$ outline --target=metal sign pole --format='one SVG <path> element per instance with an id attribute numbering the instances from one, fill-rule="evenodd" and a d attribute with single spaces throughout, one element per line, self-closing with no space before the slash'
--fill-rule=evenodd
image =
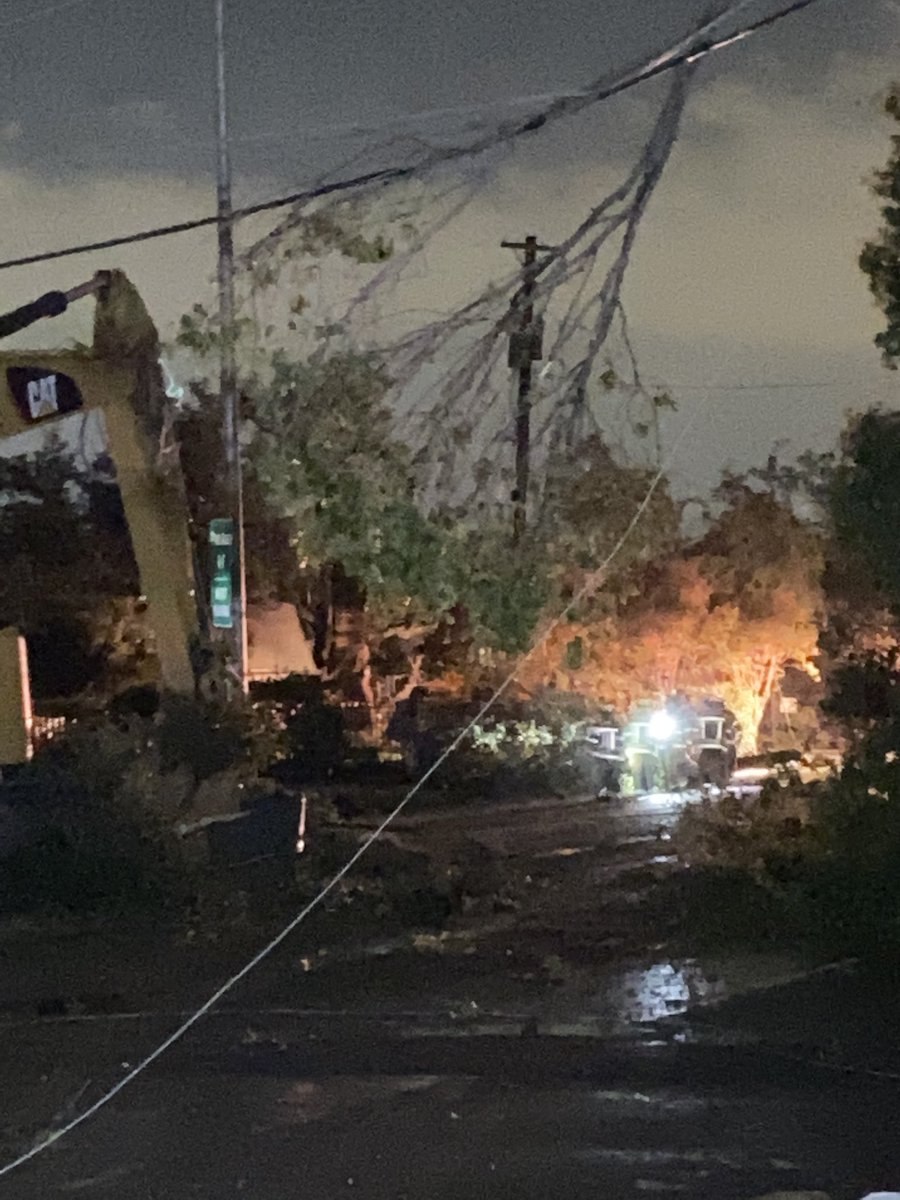
<path id="1" fill-rule="evenodd" d="M 230 518 L 234 523 L 234 538 L 230 627 L 213 619 L 218 628 L 230 628 L 228 634 L 230 665 L 243 691 L 247 690 L 246 580 L 245 568 L 242 471 L 239 435 L 239 405 L 234 337 L 235 310 L 233 222 L 226 74 L 225 0 L 215 0 L 217 71 L 217 134 L 218 156 L 217 185 L 218 207 L 218 267 L 220 334 L 220 391 L 223 414 L 223 435 L 225 467 L 225 492 Z M 219 583 L 219 608 L 224 597 L 221 577 Z"/>

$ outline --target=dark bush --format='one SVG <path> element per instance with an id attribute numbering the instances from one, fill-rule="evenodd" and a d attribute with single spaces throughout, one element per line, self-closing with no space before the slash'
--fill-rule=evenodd
<path id="1" fill-rule="evenodd" d="M 278 740 L 250 705 L 225 712 L 190 699 L 136 689 L 124 696 L 108 716 L 80 720 L 36 755 L 35 759 L 0 787 L 0 798 L 10 809 L 24 835 L 4 861 L 0 879 L 0 911 L 15 912 L 53 908 L 80 914 L 121 911 L 163 913 L 193 904 L 198 866 L 188 864 L 188 848 L 175 832 L 178 822 L 190 815 L 203 787 L 214 787 L 221 772 L 222 789 L 239 787 L 250 801 L 261 770 L 278 751 Z"/>
<path id="2" fill-rule="evenodd" d="M 156 736 L 159 744 L 161 770 L 168 772 L 184 765 L 189 766 L 198 781 L 208 778 L 226 769 L 247 756 L 247 727 L 240 711 L 221 711 L 201 705 L 189 698 L 172 696 L 166 698 L 161 708 L 162 719 L 157 724 Z"/>
<path id="3" fill-rule="evenodd" d="M 807 792 L 797 784 L 785 789 L 771 788 L 755 801 L 734 801 L 687 810 L 679 832 L 681 855 L 693 865 L 674 885 L 684 926 L 692 935 L 721 943 L 744 944 L 777 943 L 808 950 L 821 959 L 855 958 L 884 970 L 900 965 L 900 766 L 890 754 L 871 754 L 871 744 L 862 758 L 847 765 L 842 774 Z"/>
<path id="4" fill-rule="evenodd" d="M 293 675 L 285 679 L 254 685 L 253 700 L 259 709 L 271 714 L 271 719 L 283 728 L 284 751 L 290 763 L 295 778 L 299 780 L 320 780 L 340 770 L 348 751 L 348 746 L 341 709 L 329 701 L 321 681 L 316 677 Z"/>
<path id="5" fill-rule="evenodd" d="M 101 729 L 76 729 L 54 742 L 1 789 L 4 800 L 20 818 L 25 830 L 25 843 L 4 860 L 0 874 L 0 911 L 8 913 L 52 909 L 78 914 L 121 912 L 160 913 L 186 901 L 189 888 L 162 798 L 153 803 L 155 763 L 146 753 L 145 736 L 108 727 Z"/>

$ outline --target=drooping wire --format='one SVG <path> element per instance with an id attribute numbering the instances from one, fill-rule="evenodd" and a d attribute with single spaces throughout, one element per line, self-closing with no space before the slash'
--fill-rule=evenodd
<path id="1" fill-rule="evenodd" d="M 710 54 L 742 40 L 815 2 L 815 0 L 794 0 L 785 8 L 724 35 L 715 35 L 724 22 L 735 19 L 744 9 L 753 6 L 756 0 L 734 0 L 726 8 L 700 23 L 695 29 L 666 50 L 615 76 L 603 75 L 584 88 L 573 93 L 560 95 L 547 106 L 520 119 L 503 123 L 490 133 L 468 144 L 436 150 L 418 163 L 403 168 L 392 168 L 394 181 L 426 173 L 439 165 L 473 157 L 504 143 L 510 143 L 527 134 L 536 132 L 563 118 L 573 116 L 593 105 L 612 98 L 678 67 L 694 65 Z M 300 214 L 294 213 L 263 239 L 270 243 L 290 230 Z"/>
<path id="2" fill-rule="evenodd" d="M 326 898 L 403 810 L 427 781 L 458 748 L 472 729 L 496 703 L 516 678 L 522 667 L 565 619 L 569 610 L 583 599 L 589 588 L 597 589 L 597 583 L 617 556 L 641 519 L 678 448 L 702 410 L 698 409 L 682 429 L 668 461 L 660 466 L 645 496 L 622 535 L 597 571 L 557 617 L 552 620 L 477 714 L 425 774 L 416 783 L 350 859 L 304 908 L 261 950 L 153 1051 L 112 1088 L 87 1109 L 13 1161 L 0 1168 L 0 1178 L 38 1155 L 89 1119 L 104 1107 L 178 1041 L 229 992 L 279 946 Z M 644 177 L 642 203 L 630 213 L 629 228 L 632 233 L 649 191 Z M 803 0 L 791 8 L 805 7 L 814 0 Z M 681 64 L 696 62 L 700 54 L 696 53 Z M 265 205 L 242 211 L 262 211 Z M 627 260 L 628 243 L 623 249 Z M 214 218 L 204 223 L 216 223 Z"/>
<path id="3" fill-rule="evenodd" d="M 392 184 L 417 177 L 442 164 L 476 156 L 496 145 L 515 140 L 544 128 L 552 122 L 614 97 L 678 67 L 697 63 L 711 54 L 743 40 L 812 5 L 817 0 L 795 0 L 729 34 L 714 38 L 710 35 L 725 19 L 746 6 L 749 0 L 740 0 L 719 16 L 705 23 L 674 47 L 610 82 L 605 78 L 588 89 L 559 98 L 547 107 L 521 120 L 504 124 L 491 134 L 468 145 L 436 150 L 420 162 L 409 165 L 384 167 L 349 178 L 328 182 L 236 209 L 232 217 L 237 220 L 365 188 Z M 129 245 L 212 227 L 218 224 L 219 216 L 207 216 L 124 235 L 8 259 L 0 262 L 0 271 Z M 290 230 L 292 224 L 290 219 L 267 235 L 268 240 Z"/>
<path id="4" fill-rule="evenodd" d="M 589 591 L 598 589 L 606 572 L 618 556 L 639 523 L 688 433 L 706 406 L 700 406 L 682 428 L 666 462 L 660 466 L 650 483 L 644 497 L 621 535 L 598 569 L 592 573 L 576 594 L 554 618 L 547 623 L 528 651 L 520 656 L 513 668 L 475 715 L 433 764 L 418 780 L 347 861 L 320 890 L 267 944 L 193 1012 L 167 1037 L 90 1106 L 17 1157 L 0 1167 L 0 1179 L 40 1155 L 97 1114 L 178 1042 L 229 993 L 279 947 L 331 893 L 404 810 L 425 784 L 455 752 L 514 682 L 522 668 L 566 619 L 569 612 L 586 598 Z"/>
<path id="5" fill-rule="evenodd" d="M 576 333 L 587 333 L 588 345 L 554 391 L 562 408 L 577 409 L 572 398 L 583 394 L 616 314 L 623 280 L 640 221 L 665 168 L 679 132 L 681 119 L 695 67 L 680 68 L 637 162 L 620 185 L 591 209 L 575 230 L 541 258 L 534 270 L 532 295 L 535 308 L 543 310 L 557 290 L 581 276 L 581 282 L 556 333 L 548 358 L 555 359 Z M 450 457 L 451 419 L 458 404 L 463 406 L 466 425 L 473 425 L 471 414 L 481 405 L 475 424 L 487 416 L 488 406 L 482 404 L 490 384 L 498 346 L 504 334 L 517 326 L 522 277 L 517 271 L 501 287 L 493 286 L 460 312 L 475 312 L 480 319 L 491 316 L 487 330 L 470 346 L 461 363 L 444 375 L 428 415 L 428 426 L 439 441 L 440 478 L 453 476 Z M 460 329 L 459 312 L 443 323 L 439 321 L 418 331 L 411 342 L 403 343 L 400 355 L 384 355 L 403 369 L 391 373 L 399 389 L 408 389 L 419 371 L 453 340 Z M 622 241 L 597 291 L 584 300 L 582 295 L 601 251 L 620 229 L 625 231 Z M 550 411 L 537 441 L 556 424 L 555 411 Z M 587 328 L 587 316 L 592 315 L 592 326 Z"/>

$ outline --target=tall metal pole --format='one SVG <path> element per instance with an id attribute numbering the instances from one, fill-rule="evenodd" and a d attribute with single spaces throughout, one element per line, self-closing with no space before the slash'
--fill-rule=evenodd
<path id="1" fill-rule="evenodd" d="M 232 191 L 226 80 L 226 51 L 225 0 L 214 0 L 217 62 L 217 122 L 218 274 L 221 345 L 220 354 L 220 390 L 225 471 L 224 490 L 229 516 L 234 520 L 237 582 L 232 602 L 233 628 L 227 631 L 229 646 L 229 664 L 244 691 L 247 687 L 246 585 L 241 451 L 239 439 L 239 406 L 234 338 L 235 306 Z"/>
<path id="2" fill-rule="evenodd" d="M 516 441 L 514 511 L 514 542 L 518 543 L 524 534 L 527 521 L 527 499 L 530 471 L 530 431 L 532 372 L 533 363 L 541 358 L 540 331 L 535 326 L 533 300 L 536 277 L 537 251 L 552 248 L 539 245 L 536 237 L 528 235 L 522 243 L 503 241 L 502 248 L 524 250 L 523 281 L 518 294 L 520 306 L 520 329 L 511 340 L 509 365 L 518 371 L 516 422 Z"/>

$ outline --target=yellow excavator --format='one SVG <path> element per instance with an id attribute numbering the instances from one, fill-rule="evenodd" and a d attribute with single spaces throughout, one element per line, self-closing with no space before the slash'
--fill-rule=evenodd
<path id="1" fill-rule="evenodd" d="M 88 350 L 0 351 L 0 440 L 56 423 L 75 413 L 102 412 L 110 455 L 113 459 L 158 656 L 161 689 L 191 695 L 199 684 L 195 672 L 200 642 L 200 615 L 189 528 L 189 515 L 160 359 L 159 335 L 136 289 L 120 271 L 101 271 L 88 282 L 66 292 L 52 292 L 0 318 L 0 338 L 8 337 L 40 320 L 62 314 L 74 300 L 93 295 L 96 299 L 92 347 Z M 23 762 L 30 754 L 30 705 L 27 682 L 27 662 L 17 630 L 0 630 L 0 766 Z"/>

